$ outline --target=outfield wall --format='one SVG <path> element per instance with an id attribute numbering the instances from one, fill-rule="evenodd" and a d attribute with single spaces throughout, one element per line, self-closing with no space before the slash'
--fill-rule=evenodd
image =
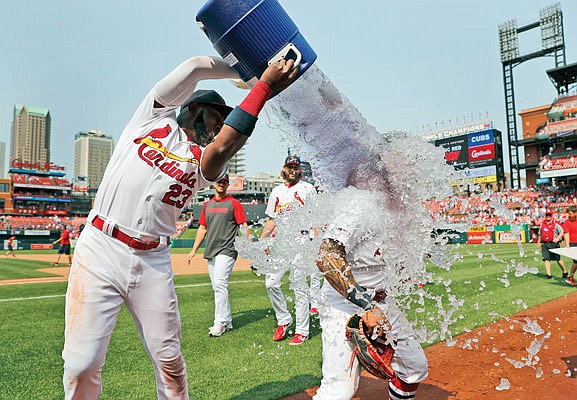
<path id="1" fill-rule="evenodd" d="M 456 230 L 446 229 L 436 230 L 433 235 L 437 236 L 442 234 L 449 235 L 449 242 L 453 244 L 482 244 L 497 243 L 508 244 L 517 243 L 513 230 L 512 225 L 499 225 L 497 226 L 472 226 L 468 232 L 461 232 Z M 14 246 L 14 250 L 47 249 L 58 248 L 52 246 L 52 243 L 60 238 L 61 230 L 0 230 L 0 246 L 3 250 L 7 250 L 7 241 L 9 237 L 16 236 Z M 529 224 L 522 224 L 519 239 L 521 243 L 531 242 L 531 232 Z M 172 241 L 172 248 L 192 248 L 195 239 L 177 239 Z M 71 240 L 72 248 L 75 241 Z"/>
<path id="2" fill-rule="evenodd" d="M 2 249 L 7 250 L 7 240 L 12 236 L 16 236 L 13 246 L 15 250 L 28 250 L 36 248 L 37 249 L 53 249 L 52 243 L 60 238 L 61 230 L 27 230 L 0 230 L 0 245 Z"/>
<path id="3" fill-rule="evenodd" d="M 437 234 L 442 233 L 450 235 L 449 242 L 454 244 L 458 243 L 465 244 L 487 244 L 494 243 L 509 244 L 518 243 L 518 239 L 522 243 L 527 243 L 532 241 L 531 228 L 527 223 L 520 226 L 521 229 L 516 238 L 512 225 L 507 225 L 485 226 L 481 225 L 471 227 L 467 232 L 462 232 L 455 230 L 445 229 L 437 231 Z"/>

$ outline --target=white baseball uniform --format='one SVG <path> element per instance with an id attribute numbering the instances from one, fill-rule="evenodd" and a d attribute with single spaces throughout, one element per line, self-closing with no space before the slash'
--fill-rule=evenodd
<path id="1" fill-rule="evenodd" d="M 195 57 L 183 63 L 155 86 L 144 99 L 123 132 L 108 165 L 86 225 L 77 243 L 67 291 L 65 341 L 63 352 L 65 399 L 99 399 L 101 391 L 101 372 L 110 338 L 122 303 L 130 310 L 145 348 L 154 364 L 158 399 L 188 399 L 188 393 L 185 364 L 181 351 L 181 325 L 170 260 L 169 237 L 176 232 L 176 219 L 196 191 L 211 184 L 203 175 L 200 166 L 204 149 L 189 141 L 176 122 L 176 110 L 192 93 L 198 81 L 208 78 L 229 78 L 235 76 L 228 65 L 221 60 L 208 57 Z M 139 245 L 142 241 L 159 243 L 156 247 L 146 250 Z M 165 107 L 155 108 L 155 101 Z"/>
<path id="2" fill-rule="evenodd" d="M 348 400 L 352 398 L 357 389 L 361 367 L 356 359 L 351 364 L 352 351 L 345 335 L 345 326 L 348 319 L 352 314 L 362 312 L 362 309 L 342 296 L 326 280 L 321 291 L 319 314 L 321 323 L 323 348 L 322 379 L 321 384 L 313 400 Z M 379 241 L 390 238 L 395 232 L 383 232 L 382 221 L 374 221 L 373 226 L 363 226 L 358 222 L 362 219 L 358 214 L 365 208 L 358 204 L 353 207 L 346 203 L 340 213 L 337 209 L 338 222 L 329 226 L 323 237 L 336 240 L 345 246 L 346 257 L 354 277 L 358 284 L 373 293 L 385 286 L 384 275 L 391 267 L 387 265 L 387 255 L 380 251 Z M 409 385 L 419 383 L 427 377 L 428 366 L 426 357 L 403 313 L 396 308 L 394 299 L 390 298 L 378 305 L 385 313 L 392 326 L 391 334 L 397 339 L 396 351 L 391 365 L 401 381 Z M 414 394 L 411 390 L 393 386 L 389 383 L 390 399 L 402 398 L 407 399 L 413 398 Z"/>
<path id="3" fill-rule="evenodd" d="M 286 214 L 304 205 L 306 200 L 312 196 L 316 195 L 316 189 L 309 183 L 301 180 L 293 185 L 283 184 L 276 186 L 271 193 L 265 213 L 270 217 L 275 219 L 277 224 Z M 295 310 L 296 322 L 295 333 L 303 335 L 308 337 L 309 331 L 309 307 L 310 303 L 309 296 L 310 289 L 306 281 L 306 276 L 298 276 L 300 272 L 308 274 L 309 268 L 294 268 L 293 266 L 291 273 L 298 275 L 293 277 L 293 287 L 295 295 Z M 283 325 L 292 324 L 292 317 L 288 309 L 285 298 L 281 289 L 281 281 L 285 272 L 273 273 L 266 274 L 265 285 L 274 310 L 278 325 Z M 312 286 L 318 288 L 320 285 L 320 274 L 316 273 L 311 275 Z M 293 262 L 298 262 L 298 255 Z"/>

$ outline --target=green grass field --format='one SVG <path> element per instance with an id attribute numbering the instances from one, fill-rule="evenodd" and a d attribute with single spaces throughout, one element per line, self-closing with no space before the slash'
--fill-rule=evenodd
<path id="1" fill-rule="evenodd" d="M 321 376 L 321 342 L 319 322 L 313 319 L 310 340 L 301 346 L 289 346 L 288 341 L 274 342 L 271 337 L 276 324 L 262 278 L 247 272 L 233 272 L 230 289 L 234 329 L 219 338 L 209 338 L 207 328 L 212 324 L 213 310 L 212 289 L 207 275 L 177 276 L 175 280 L 182 318 L 183 351 L 187 364 L 191 399 L 278 399 L 319 384 Z M 3 342 L 0 354 L 0 400 L 59 399 L 63 398 L 61 352 L 63 344 L 65 282 L 0 286 L 0 336 Z M 527 255 L 521 260 L 516 245 L 464 246 L 459 250 L 464 260 L 453 265 L 450 271 L 435 271 L 436 276 L 452 280 L 450 293 L 466 300 L 458 315 L 464 316 L 451 328 L 454 334 L 483 325 L 491 321 L 575 291 L 563 283 L 557 266 L 553 265 L 554 279 L 544 280 L 541 258 L 534 253 L 535 245 L 526 245 Z M 103 372 L 103 399 L 155 399 L 154 374 L 128 312 L 124 309 L 120 315 L 112 338 Z M 0 262 L 0 279 L 11 279 L 17 271 L 22 278 L 38 276 L 33 268 L 45 268 L 47 264 L 1 257 Z M 515 278 L 512 272 L 508 273 L 509 288 L 500 280 L 511 260 L 540 268 L 541 274 Z M 441 293 L 448 289 L 442 284 L 424 286 L 428 291 Z M 293 298 L 286 281 L 284 288 L 287 295 Z"/>

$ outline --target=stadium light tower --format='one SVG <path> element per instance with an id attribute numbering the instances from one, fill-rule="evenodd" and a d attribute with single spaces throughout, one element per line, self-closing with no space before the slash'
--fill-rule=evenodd
<path id="1" fill-rule="evenodd" d="M 524 62 L 538 57 L 551 56 L 555 57 L 555 68 L 566 65 L 563 25 L 563 18 L 559 3 L 540 10 L 540 20 L 518 28 L 516 20 L 510 20 L 499 25 L 499 39 L 501 59 L 503 70 L 503 76 L 506 112 L 508 150 L 510 165 L 510 184 L 512 188 L 520 188 L 521 182 L 521 165 L 519 161 L 519 148 L 517 132 L 515 98 L 514 93 L 513 68 Z M 518 34 L 540 27 L 541 39 L 541 50 L 532 53 L 520 55 Z"/>

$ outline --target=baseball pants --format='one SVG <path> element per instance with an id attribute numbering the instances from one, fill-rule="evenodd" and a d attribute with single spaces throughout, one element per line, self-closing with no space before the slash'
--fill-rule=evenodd
<path id="1" fill-rule="evenodd" d="M 318 270 L 310 274 L 310 287 L 309 291 L 310 307 L 318 309 L 319 301 L 321 286 L 321 280 L 322 274 Z"/>
<path id="2" fill-rule="evenodd" d="M 235 262 L 235 258 L 223 254 L 219 254 L 212 258 L 207 259 L 208 263 L 208 270 L 214 293 L 215 308 L 214 321 L 214 325 L 216 325 L 232 327 L 232 317 L 229 299 L 229 293 L 228 289 L 229 285 L 229 281 L 233 268 Z"/>
<path id="3" fill-rule="evenodd" d="M 144 347 L 154 365 L 158 400 L 188 400 L 188 392 L 185 363 L 181 351 L 181 325 L 170 260 L 169 247 L 164 247 L 147 251 L 135 250 L 88 224 L 78 240 L 70 275 L 66 298 L 65 342 L 63 351 L 65 400 L 78 399 L 86 400 L 99 399 L 101 392 L 101 371 L 105 361 L 106 352 L 122 303 L 126 306 L 132 316 Z"/>
<path id="4" fill-rule="evenodd" d="M 356 359 L 351 364 L 352 352 L 345 334 L 345 326 L 348 319 L 352 314 L 358 312 L 361 308 L 346 300 L 326 282 L 321 291 L 319 313 L 322 331 L 323 356 L 321 385 L 312 399 L 317 400 L 348 400 L 353 397 L 358 387 L 361 367 Z M 421 345 L 412 335 L 405 317 L 395 306 L 383 303 L 378 306 L 382 308 L 392 326 L 392 334 L 397 337 L 397 347 L 391 365 L 399 379 L 411 388 L 428 377 L 428 363 Z M 391 388 L 389 384 L 389 391 L 394 390 L 403 394 L 402 398 L 411 399 L 414 393 L 408 389 L 403 393 L 397 388 Z M 389 392 L 390 398 L 396 398 Z"/>
<path id="5" fill-rule="evenodd" d="M 267 292 L 274 310 L 278 325 L 288 325 L 293 323 L 292 317 L 288 309 L 285 297 L 281 289 L 281 282 L 284 272 L 282 273 L 274 273 L 266 274 L 265 285 Z"/>

